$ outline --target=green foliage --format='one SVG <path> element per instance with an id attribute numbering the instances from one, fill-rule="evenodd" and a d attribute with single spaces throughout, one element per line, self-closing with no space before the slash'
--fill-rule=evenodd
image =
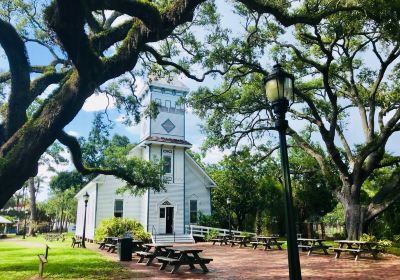
<path id="1" fill-rule="evenodd" d="M 241 235 L 246 237 L 250 237 L 253 236 L 251 233 L 247 232 L 241 232 L 240 236 Z"/>
<path id="2" fill-rule="evenodd" d="M 219 233 L 219 231 L 214 229 L 212 229 L 205 235 L 204 240 L 206 241 L 210 241 L 210 240 L 215 238 L 218 237 Z"/>
<path id="3" fill-rule="evenodd" d="M 74 188 L 78 191 L 82 188 L 86 181 L 82 175 L 79 172 L 75 171 L 61 171 L 55 176 L 51 178 L 49 185 L 51 190 L 54 191 L 64 191 L 70 188 Z"/>
<path id="4" fill-rule="evenodd" d="M 377 249 L 381 252 L 387 252 L 389 248 L 393 246 L 393 242 L 389 240 L 385 239 L 379 240 L 373 235 L 365 233 L 361 236 L 360 240 L 363 241 L 371 242 L 375 242 L 377 243 L 376 248 Z"/>
<path id="5" fill-rule="evenodd" d="M 145 241 L 149 241 L 151 237 L 149 233 L 145 232 L 143 227 L 138 221 L 126 218 L 120 218 L 112 217 L 114 218 L 106 219 L 102 220 L 100 224 L 96 229 L 95 234 L 95 240 L 98 242 L 102 241 L 106 237 L 110 236 L 119 237 L 123 237 L 124 234 L 129 233 L 133 233 L 135 239 Z"/>
<path id="6" fill-rule="evenodd" d="M 338 203 L 332 212 L 326 214 L 322 219 L 323 223 L 331 225 L 337 225 L 335 224 L 344 225 L 345 221 L 344 220 L 344 209 L 342 204 L 340 203 Z"/>
<path id="7" fill-rule="evenodd" d="M 271 173 L 276 170 L 275 163 L 269 160 L 259 161 L 258 155 L 252 155 L 249 149 L 245 150 L 232 156 L 226 157 L 216 165 L 208 167 L 211 176 L 216 183 L 217 188 L 212 191 L 213 219 L 219 219 L 221 227 L 227 228 L 229 214 L 231 214 L 233 228 L 238 228 L 242 230 L 255 231 L 255 216 L 262 216 L 268 217 L 269 222 L 276 220 L 282 220 L 283 213 L 281 205 L 282 194 L 280 184 L 274 180 Z M 230 212 L 227 203 L 228 197 L 231 201 Z"/>
<path id="8" fill-rule="evenodd" d="M 400 234 L 398 235 L 394 235 L 393 237 L 393 241 L 397 243 L 400 243 Z"/>
<path id="9" fill-rule="evenodd" d="M 204 213 L 200 212 L 198 214 L 198 222 L 197 224 L 201 226 L 216 227 L 220 227 L 221 225 L 220 220 L 219 222 L 218 216 L 214 213 L 213 213 L 210 215 L 202 214 Z"/>

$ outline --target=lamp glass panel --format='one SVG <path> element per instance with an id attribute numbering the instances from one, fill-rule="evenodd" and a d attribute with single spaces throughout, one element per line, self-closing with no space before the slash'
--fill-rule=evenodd
<path id="1" fill-rule="evenodd" d="M 293 100 L 294 96 L 293 95 L 293 81 L 290 77 L 286 77 L 284 81 L 284 95 L 287 100 Z"/>
<path id="2" fill-rule="evenodd" d="M 279 96 L 277 81 L 276 79 L 272 79 L 267 81 L 265 86 L 266 94 L 267 98 L 269 102 L 273 102 L 277 100 L 278 100 Z"/>

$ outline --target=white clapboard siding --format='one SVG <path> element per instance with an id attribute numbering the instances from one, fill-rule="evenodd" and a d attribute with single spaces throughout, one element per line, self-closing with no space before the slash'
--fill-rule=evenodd
<path id="1" fill-rule="evenodd" d="M 122 195 L 116 193 L 117 189 L 127 183 L 113 176 L 104 176 L 104 183 L 99 184 L 96 226 L 99 226 L 102 220 L 112 218 L 114 215 L 114 205 L 116 199 L 123 199 L 123 217 L 134 219 L 142 223 L 143 223 L 142 217 L 143 203 L 143 196 L 136 197 L 126 193 Z"/>
<path id="2" fill-rule="evenodd" d="M 185 180 L 186 181 L 185 188 L 185 202 L 186 206 L 185 213 L 185 223 L 188 225 L 190 222 L 190 200 L 197 200 L 197 211 L 208 215 L 212 214 L 211 213 L 210 188 L 209 187 L 212 182 L 206 177 L 198 165 L 196 165 L 190 157 L 191 156 L 186 154 L 185 161 L 185 171 L 186 175 Z"/>
<path id="3" fill-rule="evenodd" d="M 183 222 L 183 184 L 167 184 L 166 187 L 167 191 L 165 192 L 153 193 L 155 192 L 150 191 L 150 200 L 149 207 L 150 211 L 148 232 L 152 232 L 153 226 L 156 228 L 157 232 L 161 232 L 159 220 L 159 210 L 162 203 L 168 200 L 174 208 L 173 228 L 176 233 L 183 233 L 184 229 Z"/>

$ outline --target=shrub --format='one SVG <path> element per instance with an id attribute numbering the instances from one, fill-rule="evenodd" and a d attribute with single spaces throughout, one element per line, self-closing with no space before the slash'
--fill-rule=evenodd
<path id="1" fill-rule="evenodd" d="M 205 238 L 204 236 L 205 241 L 210 241 L 210 240 L 215 238 L 218 237 L 219 233 L 219 231 L 214 229 L 211 229 L 205 236 Z"/>
<path id="2" fill-rule="evenodd" d="M 375 242 L 377 241 L 375 236 L 371 234 L 364 233 L 364 235 L 363 233 L 360 239 L 360 241 Z"/>
<path id="3" fill-rule="evenodd" d="M 395 235 L 394 234 L 393 239 L 396 243 L 400 243 L 400 235 Z"/>
<path id="4" fill-rule="evenodd" d="M 108 236 L 123 237 L 125 234 L 130 232 L 134 234 L 135 238 L 139 238 L 137 236 L 143 237 L 149 235 L 147 232 L 145 232 L 143 227 L 138 221 L 126 218 L 118 218 L 114 217 L 109 219 L 102 220 L 99 226 L 95 232 L 95 240 L 98 242 L 102 241 L 106 237 Z"/>
<path id="5" fill-rule="evenodd" d="M 392 241 L 388 240 L 384 240 L 386 239 L 382 240 L 379 240 L 377 244 L 377 249 L 383 252 L 387 252 L 387 249 L 391 247 L 392 247 Z"/>
<path id="6" fill-rule="evenodd" d="M 241 234 L 242 236 L 251 237 L 254 235 L 248 232 L 241 232 Z"/>

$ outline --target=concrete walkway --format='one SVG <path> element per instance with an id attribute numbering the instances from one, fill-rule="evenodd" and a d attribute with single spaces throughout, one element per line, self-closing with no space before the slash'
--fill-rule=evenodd
<path id="1" fill-rule="evenodd" d="M 131 262 L 120 262 L 126 267 L 142 274 L 148 279 L 263 279 L 288 279 L 287 252 L 275 250 L 271 251 L 263 251 L 261 248 L 254 251 L 250 248 L 243 248 L 224 246 L 214 246 L 209 243 L 186 244 L 185 246 L 196 246 L 204 250 L 204 256 L 210 257 L 214 259 L 212 263 L 208 265 L 210 272 L 204 275 L 199 268 L 191 272 L 187 266 L 181 267 L 176 275 L 172 275 L 165 271 L 158 271 L 160 265 L 155 261 L 153 265 L 149 267 L 142 264 L 137 264 L 136 258 Z M 334 253 L 328 256 L 317 254 L 309 256 L 301 252 L 301 260 L 300 258 L 303 279 L 339 279 L 354 280 L 363 279 L 396 280 L 400 279 L 400 258 L 395 256 L 389 255 L 381 256 L 377 261 L 370 258 L 363 257 L 356 262 L 351 256 L 345 254 L 338 259 L 334 259 Z M 99 250 L 93 246 L 89 246 L 94 250 L 99 251 L 104 255 L 118 262 L 117 254 L 112 254 Z M 168 266 L 167 271 L 172 270 Z"/>

